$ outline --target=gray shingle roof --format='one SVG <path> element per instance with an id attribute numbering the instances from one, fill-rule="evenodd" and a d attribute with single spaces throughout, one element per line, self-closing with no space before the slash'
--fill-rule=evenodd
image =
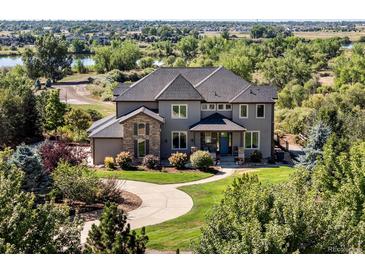
<path id="1" fill-rule="evenodd" d="M 151 73 L 135 83 L 129 87 L 129 88 L 116 98 L 116 101 L 155 101 L 155 98 L 161 91 L 169 83 L 179 74 L 185 77 L 193 86 L 197 84 L 213 72 L 217 68 L 205 68 L 160 68 Z"/>
<path id="2" fill-rule="evenodd" d="M 94 123 L 91 128 L 88 129 L 89 137 L 96 138 L 122 138 L 123 136 L 123 129 L 121 124 L 120 126 L 120 118 L 117 119 L 114 115 L 112 118 L 101 124 L 97 126 L 93 126 L 96 124 Z"/>
<path id="3" fill-rule="evenodd" d="M 133 84 L 118 96 L 114 101 L 144 101 L 167 100 L 201 100 L 200 96 L 207 102 L 265 102 L 271 103 L 276 96 L 276 91 L 272 87 L 266 86 L 256 86 L 243 79 L 232 72 L 222 67 L 215 68 L 213 67 L 207 67 L 203 68 L 160 68 Z M 250 92 L 243 92 L 248 89 Z"/>
<path id="4" fill-rule="evenodd" d="M 151 117 L 164 124 L 164 118 L 149 109 L 145 107 L 140 107 L 138 109 L 118 118 L 114 116 L 109 116 L 95 122 L 87 131 L 89 133 L 89 137 L 94 138 L 123 138 L 124 136 L 123 128 L 122 123 L 127 120 L 138 114 L 142 113 Z"/>
<path id="5" fill-rule="evenodd" d="M 113 96 L 118 96 L 123 92 L 129 88 L 132 83 L 119 83 L 117 87 L 113 90 Z"/>
<path id="6" fill-rule="evenodd" d="M 241 90 L 251 84 L 232 72 L 222 67 L 221 67 L 215 71 L 215 73 L 195 87 L 200 93 L 207 102 L 228 102 L 232 98 L 238 94 Z"/>
<path id="7" fill-rule="evenodd" d="M 277 98 L 277 89 L 271 86 L 256 86 L 250 85 L 230 100 L 230 103 L 239 103 L 243 102 L 248 103 L 274 102 L 275 101 L 273 100 Z"/>
<path id="8" fill-rule="evenodd" d="M 215 113 L 203 119 L 190 127 L 190 131 L 244 131 L 247 130 L 243 127 L 237 124 L 226 117 L 218 113 Z"/>
<path id="9" fill-rule="evenodd" d="M 113 119 L 115 119 L 115 115 L 111 115 L 107 116 L 101 119 L 94 122 L 87 130 L 88 133 L 92 132 L 94 130 L 104 124 Z"/>
<path id="10" fill-rule="evenodd" d="M 178 74 L 165 88 L 161 90 L 161 92 L 154 98 L 157 100 L 203 100 L 202 96 L 200 94 L 186 78 L 180 74 Z"/>
<path id="11" fill-rule="evenodd" d="M 143 106 L 139 108 L 119 118 L 119 119 L 121 123 L 133 117 L 138 114 L 142 113 L 149 116 L 154 119 L 162 123 L 164 123 L 164 118 L 162 117 L 158 114 Z"/>

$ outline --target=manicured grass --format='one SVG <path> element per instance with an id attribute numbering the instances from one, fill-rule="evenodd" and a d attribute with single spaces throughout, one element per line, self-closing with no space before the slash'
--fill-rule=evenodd
<path id="1" fill-rule="evenodd" d="M 115 113 L 115 105 L 113 104 L 106 104 L 101 102 L 100 104 L 94 103 L 96 104 L 79 104 L 81 105 L 74 104 L 70 105 L 72 108 L 85 110 L 89 109 L 93 109 L 99 111 L 103 116 L 104 117 Z"/>
<path id="2" fill-rule="evenodd" d="M 173 173 L 164 172 L 156 171 L 143 171 L 138 170 L 124 171 L 117 170 L 113 171 L 105 170 L 97 170 L 96 175 L 101 178 L 114 178 L 124 180 L 130 180 L 148 182 L 158 184 L 166 184 L 181 183 L 199 180 L 213 176 L 213 173 L 208 172 L 192 171 L 184 171 Z"/>
<path id="3" fill-rule="evenodd" d="M 218 181 L 200 185 L 185 186 L 180 188 L 191 196 L 194 202 L 194 206 L 190 212 L 178 218 L 161 224 L 148 227 L 145 229 L 149 238 L 148 248 L 152 249 L 173 251 L 178 248 L 181 250 L 189 250 L 189 248 L 191 241 L 196 240 L 200 235 L 200 228 L 204 225 L 207 213 L 211 210 L 213 205 L 219 202 L 222 198 L 224 192 L 228 185 L 232 183 L 234 176 Z M 279 167 L 277 168 L 261 168 L 254 171 L 259 177 L 263 184 L 277 184 L 286 181 L 294 169 L 289 167 Z M 239 174 L 234 175 L 239 177 Z"/>

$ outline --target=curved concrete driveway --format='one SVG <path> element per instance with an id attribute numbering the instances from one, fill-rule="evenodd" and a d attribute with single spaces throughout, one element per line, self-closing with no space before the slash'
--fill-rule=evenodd
<path id="1" fill-rule="evenodd" d="M 190 211 L 193 206 L 192 198 L 188 194 L 176 188 L 183 186 L 202 184 L 219 180 L 229 176 L 233 174 L 234 169 L 224 168 L 215 175 L 211 177 L 196 181 L 176 184 L 160 185 L 149 183 L 133 181 L 124 181 L 121 185 L 122 189 L 137 195 L 142 199 L 142 203 L 140 207 L 128 213 L 128 219 L 132 229 L 161 223 L 178 217 L 183 215 Z M 85 222 L 81 237 L 81 242 L 85 244 L 87 235 L 93 223 L 98 223 L 99 221 L 93 221 Z"/>

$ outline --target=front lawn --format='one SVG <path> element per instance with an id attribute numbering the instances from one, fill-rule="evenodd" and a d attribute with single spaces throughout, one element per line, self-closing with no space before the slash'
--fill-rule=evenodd
<path id="1" fill-rule="evenodd" d="M 148 248 L 152 249 L 173 251 L 178 248 L 181 250 L 189 250 L 189 248 L 191 241 L 197 239 L 200 234 L 200 229 L 204 224 L 206 215 L 214 204 L 218 203 L 222 199 L 224 191 L 228 185 L 232 183 L 234 177 L 232 176 L 218 181 L 200 185 L 185 186 L 180 188 L 191 196 L 194 202 L 194 206 L 190 212 L 178 218 L 161 224 L 148 227 L 145 229 L 149 238 Z M 259 177 L 263 184 L 275 184 L 283 182 L 287 180 L 294 169 L 289 167 L 280 167 L 276 168 L 261 168 L 254 171 Z"/>
<path id="2" fill-rule="evenodd" d="M 210 177 L 215 174 L 211 172 L 191 171 L 181 171 L 173 172 L 155 171 L 133 170 L 128 171 L 116 170 L 100 170 L 96 170 L 96 175 L 100 178 L 114 178 L 124 180 L 128 180 L 148 182 L 158 184 L 166 184 L 181 183 L 199 180 Z"/>

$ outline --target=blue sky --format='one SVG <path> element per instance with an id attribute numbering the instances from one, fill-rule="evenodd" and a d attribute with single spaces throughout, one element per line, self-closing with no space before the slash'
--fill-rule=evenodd
<path id="1" fill-rule="evenodd" d="M 294 19 L 365 19 L 365 0 L 347 0 L 345 1 L 331 0 L 228 0 L 124 0 L 12 0 L 10 1 L 2 1 L 0 8 L 0 20 L 24 19 L 31 20 L 50 19 L 55 20 L 59 19 L 76 20 L 92 19 L 109 20 L 123 20 L 127 19 L 148 20 L 186 20 L 251 20 Z"/>

